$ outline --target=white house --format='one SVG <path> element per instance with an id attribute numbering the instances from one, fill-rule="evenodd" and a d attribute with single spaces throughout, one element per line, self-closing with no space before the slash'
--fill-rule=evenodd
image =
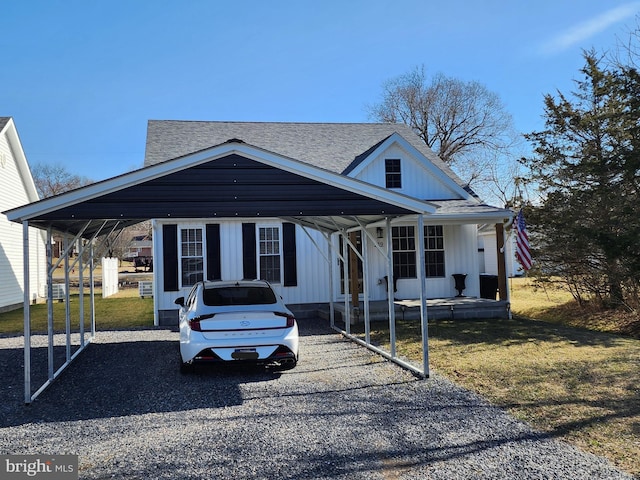
<path id="1" fill-rule="evenodd" d="M 172 121 L 149 121 L 144 168 L 6 212 L 11 221 L 91 240 L 109 231 L 151 218 L 153 233 L 155 322 L 162 325 L 177 322 L 176 297 L 186 295 L 197 280 L 262 278 L 270 281 L 288 305 L 299 307 L 345 300 L 345 291 L 352 300 L 386 300 L 391 292 L 396 300 L 452 298 L 458 293 L 453 275 L 465 276 L 464 296 L 472 298 L 481 296 L 482 273 L 488 268 L 478 256 L 478 228 L 489 224 L 497 233 L 496 252 L 502 252 L 503 224 L 512 217 L 512 212 L 485 204 L 404 124 L 271 123 Z M 508 310 L 508 296 L 504 255 L 496 254 L 500 299 Z"/>
<path id="2" fill-rule="evenodd" d="M 154 295 L 156 324 L 176 324 L 178 311 L 175 299 L 188 293 L 196 281 L 211 279 L 265 278 L 271 282 L 287 304 L 297 312 L 312 313 L 316 304 L 333 304 L 343 299 L 346 320 L 349 304 L 363 303 L 365 326 L 371 320 L 370 301 L 386 300 L 390 325 L 398 302 L 418 300 L 423 349 L 422 375 L 428 376 L 427 317 L 434 318 L 431 307 L 427 316 L 427 299 L 435 299 L 451 318 L 488 315 L 492 318 L 508 315 L 509 305 L 503 244 L 503 224 L 512 218 L 512 212 L 483 204 L 407 126 L 386 124 L 328 124 L 150 121 L 144 168 L 3 212 L 24 231 L 30 227 L 63 233 L 68 241 L 79 246 L 81 259 L 87 252 L 91 264 L 112 234 L 125 227 L 152 219 L 154 251 Z M 477 299 L 483 290 L 478 245 L 478 227 L 492 224 L 496 231 L 498 284 L 491 299 Z M 25 308 L 25 359 L 31 356 L 29 308 Z M 32 401 L 30 365 L 25 360 L 25 403 Z M 465 277 L 464 300 L 449 301 L 459 291 L 453 277 Z M 71 318 L 69 309 L 65 313 L 69 340 Z M 93 294 L 89 311 L 95 331 Z M 23 251 L 32 252 L 31 241 L 23 241 Z M 84 317 L 83 301 L 78 302 L 80 319 Z M 400 361 L 395 355 L 393 339 L 390 357 Z M 464 311 L 454 312 L 454 306 L 462 306 Z M 81 341 L 78 352 L 88 345 Z M 76 357 L 68 356 L 65 366 Z M 49 373 L 54 369 L 50 356 Z"/>
<path id="3" fill-rule="evenodd" d="M 202 169 L 190 176 L 193 184 L 181 193 L 167 188 L 176 203 L 181 201 L 181 195 L 199 195 L 204 203 L 211 197 L 223 198 L 230 207 L 226 213 L 214 211 L 200 218 L 153 218 L 154 236 L 156 321 L 161 324 L 176 322 L 177 308 L 173 302 L 177 296 L 185 295 L 196 281 L 210 279 L 262 278 L 271 281 L 289 305 L 314 304 L 343 299 L 345 289 L 359 288 L 360 298 L 366 289 L 370 301 L 387 299 L 388 258 L 385 253 L 391 241 L 395 299 L 419 299 L 421 286 L 417 278 L 419 255 L 417 234 L 423 234 L 427 298 L 448 298 L 457 295 L 453 274 L 466 275 L 464 296 L 480 297 L 482 276 L 487 267 L 478 254 L 479 227 L 489 224 L 494 232 L 512 212 L 484 204 L 461 181 L 450 168 L 435 155 L 408 126 L 395 124 L 347 124 L 149 121 L 144 167 L 164 164 L 178 158 L 188 159 L 199 155 L 211 158 L 220 168 L 223 158 L 216 159 L 216 149 L 231 144 L 242 145 L 247 152 L 229 161 L 226 170 Z M 288 194 L 307 187 L 293 181 L 279 192 L 263 195 L 269 172 L 262 176 L 246 158 L 261 160 L 274 155 L 280 164 L 291 160 L 323 169 L 406 198 L 426 202 L 429 213 L 424 216 L 423 232 L 418 232 L 417 215 L 394 216 L 388 223 L 382 220 L 332 234 L 328 240 L 311 222 L 289 221 L 281 215 L 268 215 L 269 206 L 294 202 Z M 359 249 L 367 242 L 367 276 L 362 276 L 362 261 L 357 261 L 357 284 L 344 279 L 344 269 L 338 259 L 350 232 Z M 244 200 L 249 204 L 254 197 L 256 204 L 250 218 L 233 212 L 233 204 Z M 498 270 L 498 255 L 493 251 L 490 272 Z M 306 214 L 304 205 L 300 205 L 300 215 Z M 350 206 L 345 199 L 344 211 Z M 233 188 L 242 182 L 244 188 Z"/>
<path id="4" fill-rule="evenodd" d="M 32 202 L 39 199 L 14 122 L 11 117 L 0 117 L 0 212 Z M 23 229 L 21 225 L 9 221 L 5 215 L 0 213 L 0 312 L 21 307 L 24 301 L 24 283 Z M 29 227 L 29 267 L 30 298 L 32 302 L 45 295 L 46 276 L 45 253 L 45 237 L 40 229 Z"/>

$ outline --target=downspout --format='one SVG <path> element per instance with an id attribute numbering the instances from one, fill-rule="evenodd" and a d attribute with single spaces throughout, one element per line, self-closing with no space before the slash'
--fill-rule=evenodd
<path id="1" fill-rule="evenodd" d="M 506 293 L 507 309 L 508 319 L 511 320 L 512 318 L 511 302 L 510 297 L 511 299 L 510 285 L 508 280 L 509 276 L 508 271 L 506 267 L 506 254 L 507 250 L 506 249 L 507 241 L 511 235 L 506 233 L 503 225 L 503 255 L 505 259 L 505 287 Z"/>

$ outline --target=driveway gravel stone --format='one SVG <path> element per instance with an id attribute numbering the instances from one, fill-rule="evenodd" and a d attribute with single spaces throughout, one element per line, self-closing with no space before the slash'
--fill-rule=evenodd
<path id="1" fill-rule="evenodd" d="M 178 332 L 161 329 L 98 332 L 96 339 L 30 406 L 23 405 L 22 337 L 0 338 L 0 453 L 5 454 L 78 454 L 81 479 L 395 479 L 633 479 L 630 475 L 615 469 L 609 462 L 537 432 L 476 396 L 435 373 L 425 381 L 321 326 L 305 322 L 301 326 L 301 360 L 295 369 L 283 372 L 247 368 L 199 367 L 194 374 L 180 375 L 178 367 Z M 34 378 L 46 379 L 46 348 L 35 348 L 33 358 Z M 34 345 L 43 344 L 43 338 L 34 337 Z"/>

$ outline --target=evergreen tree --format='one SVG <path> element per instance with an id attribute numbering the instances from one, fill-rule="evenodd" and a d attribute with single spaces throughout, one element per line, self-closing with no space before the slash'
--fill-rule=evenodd
<path id="1" fill-rule="evenodd" d="M 534 256 L 545 273 L 560 276 L 572 289 L 573 294 L 580 300 L 587 294 L 606 304 L 637 303 L 640 274 L 640 235 L 638 197 L 640 165 L 640 75 L 633 67 L 617 67 L 603 68 L 593 52 L 585 54 L 584 78 L 577 82 L 577 91 L 569 98 L 561 93 L 556 97 L 547 94 L 544 100 L 545 130 L 525 136 L 534 146 L 534 158 L 524 159 L 532 173 L 532 181 L 537 183 L 542 193 L 543 203 L 531 211 L 529 217 L 530 228 L 537 240 Z"/>

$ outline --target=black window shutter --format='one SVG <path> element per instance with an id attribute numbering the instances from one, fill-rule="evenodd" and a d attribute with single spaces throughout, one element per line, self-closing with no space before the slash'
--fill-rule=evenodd
<path id="1" fill-rule="evenodd" d="M 163 227 L 163 273 L 164 291 L 179 291 L 178 278 L 178 247 L 177 224 L 165 224 Z"/>
<path id="2" fill-rule="evenodd" d="M 284 286 L 297 286 L 297 270 L 296 245 L 295 224 L 291 223 L 283 223 L 283 252 L 284 256 L 283 260 L 284 266 Z"/>
<path id="3" fill-rule="evenodd" d="M 221 271 L 220 228 L 220 224 L 206 224 L 206 252 L 207 280 L 222 280 Z"/>
<path id="4" fill-rule="evenodd" d="M 257 279 L 256 239 L 256 229 L 254 223 L 243 223 L 242 226 L 243 248 L 243 279 Z"/>

